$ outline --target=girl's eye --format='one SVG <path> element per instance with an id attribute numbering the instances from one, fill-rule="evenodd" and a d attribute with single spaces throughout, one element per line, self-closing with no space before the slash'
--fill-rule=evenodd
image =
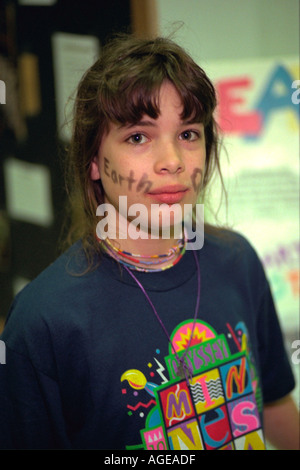
<path id="1" fill-rule="evenodd" d="M 199 139 L 200 135 L 199 132 L 191 130 L 187 130 L 183 132 L 182 132 L 179 137 L 181 140 L 190 141 L 194 141 L 198 139 Z"/>
<path id="2" fill-rule="evenodd" d="M 136 133 L 132 135 L 127 139 L 127 142 L 137 145 L 138 144 L 143 144 L 147 142 L 148 140 L 146 136 L 140 133 Z"/>

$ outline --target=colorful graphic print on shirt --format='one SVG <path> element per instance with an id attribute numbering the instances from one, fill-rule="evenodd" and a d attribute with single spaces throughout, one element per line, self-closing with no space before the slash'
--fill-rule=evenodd
<path id="1" fill-rule="evenodd" d="M 161 380 L 159 385 L 148 380 L 141 371 L 133 369 L 125 371 L 121 378 L 123 395 L 127 393 L 124 383 L 138 395 L 138 391 L 145 390 L 150 398 L 147 402 L 137 402 L 135 406 L 127 405 L 130 415 L 137 411 L 143 416 L 147 413 L 144 429 L 140 429 L 141 442 L 129 448 L 153 450 L 254 450 L 265 449 L 260 413 L 262 409 L 262 395 L 248 342 L 247 330 L 244 323 L 239 323 L 234 329 L 227 323 L 228 335 L 218 334 L 205 322 L 197 321 L 186 359 L 187 363 L 193 371 L 190 384 L 183 378 L 177 376 L 178 362 L 170 345 L 168 356 L 164 358 L 165 366 L 159 358 L 159 350 L 154 358 L 156 374 Z M 179 357 L 183 354 L 190 338 L 193 325 L 192 320 L 181 323 L 173 332 L 171 339 Z M 238 353 L 230 353 L 227 337 L 236 344 Z M 154 364 L 150 363 L 147 368 L 152 368 Z"/>

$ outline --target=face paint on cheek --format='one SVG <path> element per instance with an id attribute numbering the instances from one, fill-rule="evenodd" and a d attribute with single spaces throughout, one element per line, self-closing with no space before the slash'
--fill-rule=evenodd
<path id="1" fill-rule="evenodd" d="M 138 192 L 144 189 L 143 193 L 144 192 L 145 193 L 149 192 L 150 189 L 152 185 L 152 183 L 148 178 L 148 176 L 145 172 L 140 179 L 138 184 L 137 185 L 136 191 Z"/>
<path id="2" fill-rule="evenodd" d="M 118 183 L 118 178 L 117 174 L 115 170 L 112 170 L 111 173 L 111 178 L 114 184 L 115 182 L 115 184 Z"/>
<path id="3" fill-rule="evenodd" d="M 110 169 L 110 161 L 106 158 L 104 158 L 104 172 L 107 177 L 111 179 L 114 184 L 119 184 L 119 186 L 124 188 L 124 187 L 127 182 L 127 188 L 130 192 L 134 189 L 133 187 L 135 183 L 137 183 L 136 187 L 136 191 L 139 192 L 143 191 L 145 194 L 149 191 L 153 183 L 148 178 L 148 176 L 145 172 L 138 181 L 135 177 L 135 173 L 132 169 L 129 173 L 129 176 L 124 176 L 116 171 L 115 169 Z"/>
<path id="4" fill-rule="evenodd" d="M 202 181 L 202 169 L 198 168 L 195 168 L 191 176 L 191 179 L 193 187 L 196 193 L 198 193 L 201 187 Z"/>
<path id="5" fill-rule="evenodd" d="M 109 161 L 108 159 L 104 157 L 104 173 L 109 177 L 110 177 L 109 168 Z"/>
<path id="6" fill-rule="evenodd" d="M 135 171 L 131 170 L 129 175 L 130 176 L 125 178 L 128 182 L 128 190 L 132 191 L 132 186 L 136 181 L 136 179 L 134 177 L 134 172 Z"/>

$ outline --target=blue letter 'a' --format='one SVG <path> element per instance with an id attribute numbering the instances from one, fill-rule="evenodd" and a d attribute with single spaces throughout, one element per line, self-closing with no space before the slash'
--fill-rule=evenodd
<path id="1" fill-rule="evenodd" d="M 291 94 L 293 78 L 284 66 L 279 65 L 274 70 L 270 78 L 266 88 L 263 92 L 262 95 L 255 108 L 261 113 L 263 120 L 263 124 L 265 125 L 267 120 L 272 112 L 279 109 L 289 108 L 293 110 L 299 118 L 299 106 L 296 106 L 292 101 Z"/>

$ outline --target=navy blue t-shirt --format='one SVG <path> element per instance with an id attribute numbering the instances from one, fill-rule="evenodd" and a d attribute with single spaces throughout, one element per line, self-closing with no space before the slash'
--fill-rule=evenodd
<path id="1" fill-rule="evenodd" d="M 124 269 L 108 256 L 103 257 L 98 267 L 84 274 L 86 263 L 80 241 L 59 258 L 23 290 L 14 300 L 2 338 L 6 348 L 6 364 L 0 364 L 0 448 L 32 449 L 146 449 L 153 450 L 174 449 L 263 449 L 264 445 L 262 414 L 263 404 L 283 397 L 294 388 L 294 380 L 286 353 L 270 290 L 261 264 L 252 248 L 243 237 L 225 232 L 222 237 L 206 236 L 203 248 L 197 252 L 201 277 L 200 305 L 192 339 L 185 359 L 193 377 L 189 382 L 178 371 L 178 358 L 184 353 L 191 333 L 197 297 L 197 270 L 193 252 L 188 250 L 178 264 L 162 272 L 152 273 L 133 272 L 145 290 L 172 340 L 173 348 L 142 290 Z"/>

